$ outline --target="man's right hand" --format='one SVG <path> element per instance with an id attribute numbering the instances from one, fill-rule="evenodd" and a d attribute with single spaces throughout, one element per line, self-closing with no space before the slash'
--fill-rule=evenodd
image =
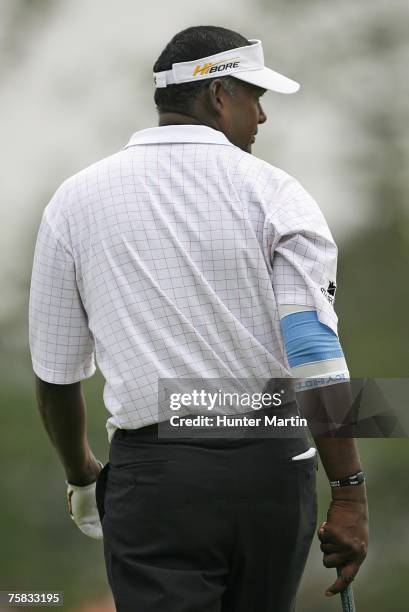
<path id="1" fill-rule="evenodd" d="M 318 536 L 321 542 L 321 549 L 324 553 L 323 560 L 324 566 L 328 568 L 340 568 L 340 573 L 337 579 L 326 591 L 326 596 L 331 596 L 345 589 L 355 577 L 361 565 L 366 557 L 368 544 L 368 509 L 366 495 L 360 495 L 354 486 L 352 491 L 350 486 L 333 490 L 333 498 L 327 514 L 327 520 L 318 528 Z"/>

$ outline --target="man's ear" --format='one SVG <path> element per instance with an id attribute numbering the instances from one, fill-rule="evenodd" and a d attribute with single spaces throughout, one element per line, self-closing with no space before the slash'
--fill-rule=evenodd
<path id="1" fill-rule="evenodd" d="M 216 79 L 212 81 L 207 89 L 208 95 L 208 103 L 211 110 L 215 113 L 219 115 L 225 110 L 228 93 L 225 89 L 220 79 Z"/>

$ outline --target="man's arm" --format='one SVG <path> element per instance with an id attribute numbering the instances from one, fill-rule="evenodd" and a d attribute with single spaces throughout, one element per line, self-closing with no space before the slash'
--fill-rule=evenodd
<path id="1" fill-rule="evenodd" d="M 77 192 L 71 180 L 63 183 L 44 210 L 37 238 L 34 256 L 30 290 L 29 311 L 29 340 L 33 369 L 36 376 L 36 387 L 39 410 L 51 441 L 58 453 L 66 473 L 68 509 L 72 518 L 81 531 L 89 537 L 102 538 L 102 531 L 96 504 L 96 480 L 101 468 L 89 448 L 86 433 L 86 412 L 79 382 L 93 375 L 95 371 L 94 350 L 94 340 L 88 322 L 88 318 L 77 282 L 78 267 L 74 257 L 74 248 L 67 213 Z"/>
<path id="2" fill-rule="evenodd" d="M 336 567 L 341 569 L 339 577 L 326 591 L 327 596 L 334 595 L 347 587 L 357 574 L 362 563 L 366 558 L 368 543 L 368 508 L 366 495 L 365 482 L 358 485 L 332 488 L 332 499 L 327 514 L 327 521 L 321 525 L 318 531 L 318 536 L 321 542 L 321 549 L 324 554 L 323 561 L 325 567 L 329 568 Z M 337 480 L 362 470 L 355 441 L 351 439 L 318 438 L 316 442 L 322 463 L 330 480 Z"/>
<path id="3" fill-rule="evenodd" d="M 298 393 L 300 407 L 309 424 L 327 474 L 332 481 L 349 476 L 362 469 L 354 440 L 353 423 L 348 423 L 352 407 L 348 368 L 338 336 L 337 317 L 334 308 L 336 289 L 337 248 L 324 217 L 314 199 L 292 178 L 288 176 L 283 178 L 266 221 L 270 229 L 272 283 L 279 312 L 284 347 L 292 377 L 300 381 L 301 387 L 309 390 Z M 356 573 L 365 556 L 368 537 L 366 496 L 364 484 L 332 489 L 332 499 L 326 521 L 318 530 L 325 566 L 341 568 L 341 576 L 327 591 L 328 595 L 342 590 Z M 316 391 L 310 386 L 321 381 L 335 382 Z M 345 425 L 341 436 L 332 437 L 336 423 Z"/>
<path id="4" fill-rule="evenodd" d="M 327 514 L 327 520 L 318 528 L 318 535 L 324 555 L 323 560 L 324 566 L 328 568 L 340 568 L 341 572 L 336 581 L 327 589 L 326 594 L 330 596 L 340 592 L 353 580 L 366 556 L 368 544 L 368 510 L 365 483 L 361 484 L 331 488 L 332 498 Z M 337 422 L 346 426 L 352 403 L 352 398 L 349 382 L 344 382 L 300 393 L 298 398 L 301 410 L 310 421 L 315 441 L 325 471 L 330 481 L 339 480 L 363 470 L 355 438 L 343 437 L 322 437 L 314 434 L 314 428 L 319 420 L 321 424 Z M 334 429 L 332 435 L 337 435 Z"/>
<path id="5" fill-rule="evenodd" d="M 56 449 L 65 471 L 67 480 L 71 485 L 84 486 L 95 482 L 101 468 L 89 447 L 86 430 L 86 405 L 81 389 L 81 382 L 63 385 L 47 383 L 36 376 L 36 393 L 38 406 L 45 428 L 52 443 Z"/>

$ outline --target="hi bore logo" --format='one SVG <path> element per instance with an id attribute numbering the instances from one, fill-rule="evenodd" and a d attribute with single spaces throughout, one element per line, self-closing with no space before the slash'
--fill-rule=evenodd
<path id="1" fill-rule="evenodd" d="M 193 73 L 193 76 L 203 76 L 211 73 L 220 72 L 232 68 L 238 68 L 240 64 L 240 58 L 234 58 L 230 60 L 221 60 L 217 62 L 209 63 L 204 64 L 203 66 L 199 65 L 196 66 Z"/>

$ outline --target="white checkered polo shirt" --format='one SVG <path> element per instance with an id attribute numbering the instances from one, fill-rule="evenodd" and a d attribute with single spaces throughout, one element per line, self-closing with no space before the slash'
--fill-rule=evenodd
<path id="1" fill-rule="evenodd" d="M 105 379 L 104 400 L 110 415 L 107 426 L 110 438 L 116 427 L 133 429 L 157 422 L 158 378 L 256 378 L 287 377 L 291 375 L 281 336 L 278 305 L 314 306 L 320 321 L 337 332 L 337 316 L 322 290 L 336 275 L 337 248 L 318 205 L 293 177 L 231 144 L 222 133 L 200 124 L 150 128 L 135 133 L 124 149 L 74 175 L 62 184 L 44 210 L 35 249 L 30 296 L 30 346 L 34 371 L 41 380 L 65 385 L 90 377 L 95 371 L 95 359 Z"/>

